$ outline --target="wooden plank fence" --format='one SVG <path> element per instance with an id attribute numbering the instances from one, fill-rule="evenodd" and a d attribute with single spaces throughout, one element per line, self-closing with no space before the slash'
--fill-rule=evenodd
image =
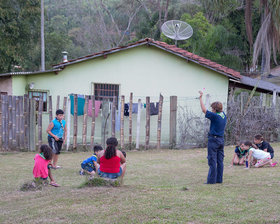
<path id="1" fill-rule="evenodd" d="M 16 96 L 0 95 L 0 151 L 20 150 L 25 151 L 34 151 L 38 150 L 39 146 L 44 143 L 43 137 L 46 133 L 43 126 L 43 119 L 47 118 L 49 123 L 53 120 L 55 116 L 53 112 L 53 96 L 47 96 L 48 108 L 44 108 L 44 101 L 43 96 L 32 100 L 28 95 L 20 96 Z M 85 95 L 84 113 L 82 121 L 81 142 L 78 144 L 78 94 L 73 94 L 74 111 L 72 116 L 70 111 L 71 101 L 69 96 L 67 97 L 56 96 L 56 110 L 60 108 L 60 100 L 63 99 L 62 106 L 67 119 L 66 123 L 68 127 L 67 134 L 67 139 L 65 149 L 77 150 L 79 145 L 86 149 L 92 149 L 94 145 L 96 132 L 95 103 L 95 95 Z M 128 134 L 127 145 L 125 145 L 125 135 L 124 116 L 125 96 L 121 96 L 120 99 L 113 97 L 110 111 L 111 115 L 111 135 L 120 138 L 120 148 L 125 149 L 132 149 L 133 134 L 135 135 L 136 144 L 136 148 L 140 149 L 140 125 L 142 102 L 138 99 L 138 107 L 137 122 L 134 124 L 136 128 L 136 134 L 133 133 L 132 107 L 133 103 L 133 93 L 130 93 L 129 102 Z M 170 99 L 170 145 L 175 148 L 176 142 L 176 131 L 177 97 L 173 95 Z M 151 129 L 150 125 L 151 121 L 151 115 L 150 98 L 148 95 L 145 102 L 146 106 L 146 114 L 145 124 L 145 135 L 143 146 L 146 149 L 151 148 L 150 141 Z M 156 139 L 156 149 L 161 148 L 161 136 L 163 104 L 163 97 L 160 93 L 159 100 L 159 104 L 157 120 Z M 116 136 L 116 121 L 117 105 L 120 101 L 121 105 L 120 110 L 120 129 L 119 136 Z M 87 111 L 91 110 L 92 116 L 91 121 L 88 122 L 89 117 Z M 73 127 L 72 136 L 70 136 L 70 127 Z M 91 100 L 91 108 L 89 108 L 89 100 Z M 87 131 L 90 123 L 90 131 Z M 71 138 L 73 145 L 70 144 Z M 47 111 L 42 110 L 47 109 Z"/>

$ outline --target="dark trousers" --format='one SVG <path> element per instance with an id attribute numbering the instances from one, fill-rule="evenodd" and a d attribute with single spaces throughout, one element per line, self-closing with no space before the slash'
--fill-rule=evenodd
<path id="1" fill-rule="evenodd" d="M 216 137 L 209 135 L 208 138 L 208 157 L 207 155 L 208 160 L 209 170 L 207 180 L 207 184 L 223 183 L 223 172 L 224 164 L 223 166 L 224 154 L 224 138 L 222 137 Z"/>

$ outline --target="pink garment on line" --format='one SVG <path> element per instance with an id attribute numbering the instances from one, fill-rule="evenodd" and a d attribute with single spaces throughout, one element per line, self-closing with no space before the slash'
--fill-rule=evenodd
<path id="1" fill-rule="evenodd" d="M 95 100 L 95 117 L 98 117 L 99 112 L 101 103 L 101 101 Z M 88 105 L 88 116 L 92 117 L 92 100 L 89 100 Z"/>
<path id="2" fill-rule="evenodd" d="M 34 178 L 40 178 L 38 177 L 47 178 L 48 176 L 48 169 L 47 167 L 50 162 L 50 160 L 46 160 L 42 158 L 39 154 L 36 154 L 34 159 L 35 161 L 34 167 L 33 170 L 33 174 Z"/>

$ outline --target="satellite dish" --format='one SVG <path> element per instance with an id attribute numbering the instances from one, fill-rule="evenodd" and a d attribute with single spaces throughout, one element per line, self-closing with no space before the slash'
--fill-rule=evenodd
<path id="1" fill-rule="evenodd" d="M 189 38 L 193 35 L 193 30 L 191 26 L 187 23 L 182 21 L 176 20 L 168 20 L 170 21 L 166 21 L 161 27 L 161 29 L 164 35 L 170 38 L 175 40 L 175 45 L 177 45 L 177 40 L 185 40 Z"/>

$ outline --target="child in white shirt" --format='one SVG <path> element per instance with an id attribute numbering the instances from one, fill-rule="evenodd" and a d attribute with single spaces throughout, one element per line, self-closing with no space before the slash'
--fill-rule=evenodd
<path id="1" fill-rule="evenodd" d="M 262 150 L 251 147 L 249 150 L 249 155 L 248 162 L 249 160 L 248 167 L 249 169 L 250 167 L 250 162 L 252 159 L 252 158 L 256 160 L 257 161 L 255 165 L 254 165 L 256 168 L 261 167 L 267 164 L 268 164 L 272 167 L 276 166 L 277 162 L 273 163 L 272 162 L 271 156 L 269 152 L 266 152 Z"/>

